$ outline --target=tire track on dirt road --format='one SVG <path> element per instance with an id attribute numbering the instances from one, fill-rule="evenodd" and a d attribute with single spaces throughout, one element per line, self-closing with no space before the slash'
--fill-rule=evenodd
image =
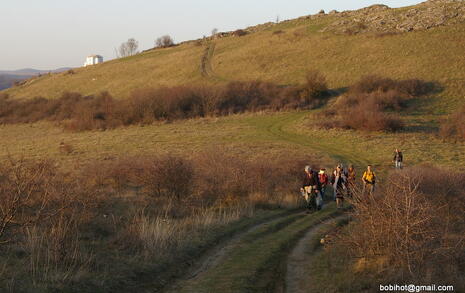
<path id="1" fill-rule="evenodd" d="M 285 283 L 285 288 L 284 292 L 289 293 L 309 293 L 308 285 L 312 278 L 309 275 L 308 267 L 311 266 L 312 253 L 309 253 L 308 249 L 312 249 L 314 239 L 320 231 L 329 226 L 336 224 L 338 220 L 342 219 L 346 216 L 342 215 L 337 217 L 328 219 L 324 221 L 320 224 L 311 228 L 298 242 L 294 249 L 289 254 L 287 260 L 287 265 Z"/>
<path id="2" fill-rule="evenodd" d="M 282 213 L 259 223 L 245 230 L 234 235 L 227 240 L 213 248 L 197 261 L 198 264 L 193 266 L 189 271 L 184 278 L 178 280 L 174 283 L 163 290 L 165 292 L 178 292 L 180 288 L 186 286 L 186 283 L 193 282 L 204 277 L 203 275 L 209 270 L 219 265 L 236 246 L 246 237 L 261 229 L 263 229 L 262 233 L 260 233 L 262 236 L 272 232 L 274 225 L 285 226 L 296 220 L 303 215 L 303 211 L 292 211 L 290 212 Z"/>
<path id="3" fill-rule="evenodd" d="M 293 214 L 254 228 L 243 233 L 214 252 L 196 267 L 189 276 L 173 285 L 165 292 L 220 292 L 224 293 L 247 292 L 272 292 L 273 288 L 281 287 L 284 281 L 284 275 L 281 269 L 287 258 L 287 252 L 300 237 L 305 234 L 307 230 L 341 211 L 336 211 L 335 204 L 330 204 L 322 211 L 308 215 L 301 212 Z"/>

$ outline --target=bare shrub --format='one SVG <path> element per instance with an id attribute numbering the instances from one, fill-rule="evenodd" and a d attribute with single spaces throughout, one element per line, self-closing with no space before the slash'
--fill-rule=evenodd
<path id="1" fill-rule="evenodd" d="M 363 77 L 356 83 L 349 88 L 349 93 L 357 94 L 358 93 L 369 93 L 378 91 L 385 92 L 392 91 L 396 91 L 400 94 L 408 95 L 413 96 L 420 96 L 426 94 L 432 90 L 433 90 L 433 84 L 423 81 L 417 79 L 403 80 L 399 81 L 374 75 L 369 75 Z"/>
<path id="2" fill-rule="evenodd" d="M 452 114 L 447 118 L 442 121 L 441 124 L 439 133 L 442 138 L 447 139 L 456 139 L 465 140 L 465 106 L 462 106 L 458 111 Z"/>
<path id="3" fill-rule="evenodd" d="M 8 241 L 17 230 L 43 220 L 57 213 L 61 207 L 55 207 L 54 201 L 58 200 L 56 192 L 58 186 L 54 186 L 55 180 L 55 171 L 51 163 L 47 161 L 36 163 L 32 163 L 24 161 L 15 161 L 11 160 L 6 164 L 1 166 L 0 173 L 0 242 Z"/>
<path id="4" fill-rule="evenodd" d="M 341 113 L 341 120 L 339 126 L 346 128 L 370 131 L 395 131 L 399 130 L 403 128 L 403 124 L 401 120 L 394 115 L 385 113 L 381 111 L 379 106 L 375 105 L 365 104 L 359 104 Z"/>
<path id="5" fill-rule="evenodd" d="M 310 99 L 321 98 L 325 98 L 328 94 L 328 88 L 327 84 L 326 77 L 317 70 L 313 70 L 308 72 L 307 73 L 305 82 L 301 89 L 300 96 L 306 100 Z"/>
<path id="6" fill-rule="evenodd" d="M 138 53 L 138 49 L 139 43 L 134 38 L 130 38 L 125 42 L 122 43 L 118 49 L 117 54 L 117 58 L 122 58 L 132 56 Z"/>
<path id="7" fill-rule="evenodd" d="M 192 190 L 193 172 L 193 168 L 190 162 L 182 158 L 178 157 L 166 156 L 168 157 L 161 157 L 147 162 L 148 165 L 144 173 L 142 174 L 140 179 L 151 195 L 159 197 L 175 198 L 179 203 L 184 197 L 187 198 Z"/>
<path id="8" fill-rule="evenodd" d="M 110 129 L 125 125 L 142 124 L 149 124 L 156 121 L 182 119 L 219 115 L 225 115 L 250 111 L 274 110 L 303 108 L 304 109 L 313 108 L 322 104 L 328 96 L 328 92 L 324 76 L 317 72 L 312 72 L 307 76 L 306 83 L 300 86 L 281 87 L 273 83 L 257 81 L 241 82 L 231 82 L 225 85 L 211 86 L 186 86 L 164 87 L 156 89 L 147 88 L 135 90 L 128 99 L 120 100 L 114 99 L 107 91 L 95 96 L 83 96 L 78 93 L 65 93 L 58 99 L 49 100 L 42 98 L 36 98 L 28 100 L 13 100 L 5 96 L 0 97 L 0 123 L 29 123 L 43 120 L 60 121 L 65 129 L 73 131 L 83 131 L 97 129 L 103 130 Z"/>
<path id="9" fill-rule="evenodd" d="M 403 128 L 403 124 L 399 116 L 393 113 L 389 113 L 386 111 L 398 111 L 407 108 L 409 100 L 415 97 L 423 96 L 433 90 L 434 86 L 430 83 L 415 79 L 398 81 L 388 78 L 384 78 L 376 76 L 365 76 L 361 80 L 350 87 L 347 93 L 340 97 L 330 110 L 330 115 L 333 121 L 320 123 L 319 126 L 326 128 L 346 128 L 370 131 L 396 131 Z"/>
<path id="10" fill-rule="evenodd" d="M 456 276 L 462 275 L 460 261 L 464 256 L 464 238 L 465 222 L 463 215 L 465 208 L 463 203 L 465 198 L 464 189 L 464 174 L 428 166 L 420 166 L 400 171 L 392 172 L 384 188 L 374 195 L 357 195 L 353 203 L 354 209 L 353 215 L 356 220 L 347 236 L 346 240 L 355 256 L 360 257 L 369 262 L 381 262 L 385 268 L 389 267 L 390 278 L 397 280 L 415 280 L 430 281 L 439 279 L 454 282 L 458 280 Z"/>
<path id="11" fill-rule="evenodd" d="M 232 201 L 243 200 L 249 198 L 257 199 L 258 194 L 261 201 L 254 200 L 257 205 L 263 207 L 279 205 L 288 194 L 293 194 L 299 187 L 301 183 L 301 168 L 308 162 L 303 158 L 275 158 L 274 160 L 248 159 L 228 156 L 226 152 L 220 152 L 208 152 L 202 153 L 194 158 L 194 166 L 196 166 L 196 185 L 197 191 L 200 197 L 211 201 L 215 201 L 219 200 L 225 204 Z M 310 159 L 316 164 L 319 164 L 315 157 Z"/>
<path id="12" fill-rule="evenodd" d="M 261 194 L 267 199 L 262 202 L 262 206 L 278 204 L 283 201 L 279 198 L 293 193 L 299 188 L 301 177 L 300 167 L 306 164 L 305 159 L 291 158 L 276 158 L 271 162 L 258 159 L 254 160 L 229 156 L 226 152 L 216 150 L 212 152 L 202 152 L 190 159 L 180 157 L 166 156 L 149 157 L 151 156 L 123 158 L 108 162 L 99 162 L 85 171 L 88 177 L 85 181 L 101 189 L 107 186 L 119 191 L 135 188 L 142 188 L 145 194 L 157 202 L 169 201 L 174 208 L 180 210 L 176 214 L 183 214 L 189 211 L 184 211 L 179 207 L 188 203 L 193 207 L 198 204 L 202 205 L 220 202 L 225 205 L 234 204 L 245 201 L 253 194 Z M 317 159 L 311 158 L 314 163 L 318 165 Z M 96 174 L 97 170 L 103 170 Z"/>
<path id="13" fill-rule="evenodd" d="M 232 33 L 233 36 L 240 37 L 244 36 L 248 34 L 248 32 L 242 29 L 239 29 L 237 30 Z"/>
<path id="14" fill-rule="evenodd" d="M 164 36 L 157 38 L 155 42 L 155 47 L 160 48 L 166 48 L 174 46 L 174 41 L 171 36 L 167 35 L 164 35 Z"/>
<path id="15" fill-rule="evenodd" d="M 16 161 L 11 159 L 2 163 L 0 170 L 0 243 L 2 250 L 7 251 L 12 248 L 19 252 L 17 261 L 25 262 L 30 264 L 23 268 L 19 268 L 10 276 L 22 278 L 19 287 L 28 286 L 31 281 L 34 288 L 60 288 L 80 279 L 87 270 L 91 257 L 81 252 L 78 229 L 80 223 L 86 219 L 88 203 L 94 193 L 84 188 L 77 178 L 58 171 L 53 163 L 49 161 L 42 161 L 36 162 L 21 160 Z"/>

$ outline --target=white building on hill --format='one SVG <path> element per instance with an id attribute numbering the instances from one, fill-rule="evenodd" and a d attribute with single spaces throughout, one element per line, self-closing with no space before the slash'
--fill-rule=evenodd
<path id="1" fill-rule="evenodd" d="M 86 58 L 86 62 L 84 63 L 84 67 L 91 65 L 93 65 L 98 64 L 103 62 L 103 57 L 99 55 L 91 55 Z"/>

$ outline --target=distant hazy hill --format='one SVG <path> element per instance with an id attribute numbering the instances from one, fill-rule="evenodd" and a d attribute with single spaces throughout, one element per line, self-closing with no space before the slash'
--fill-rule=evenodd
<path id="1" fill-rule="evenodd" d="M 40 70 L 28 68 L 16 70 L 0 70 L 0 90 L 6 89 L 14 85 L 15 82 L 22 81 L 33 77 L 41 74 L 45 74 L 50 72 L 53 73 L 57 73 L 69 70 L 70 68 L 65 67 L 53 70 Z"/>
<path id="2" fill-rule="evenodd" d="M 65 71 L 70 69 L 72 68 L 66 67 L 62 67 L 64 68 L 60 68 L 53 70 L 39 70 L 30 68 L 26 68 L 17 70 L 0 70 L 0 75 L 14 75 L 19 76 L 23 75 L 32 76 L 41 74 L 45 74 L 50 72 L 53 73 L 57 73 Z"/>
<path id="3" fill-rule="evenodd" d="M 384 6 L 375 6 L 355 11 L 320 13 L 282 22 L 262 24 L 236 32 L 218 33 L 215 37 L 186 42 L 170 48 L 148 50 L 138 55 L 109 61 L 98 65 L 74 69 L 71 73 L 48 74 L 33 78 L 22 85 L 6 90 L 12 97 L 25 98 L 40 96 L 51 98 L 59 97 L 64 91 L 73 91 L 88 95 L 108 91 L 117 98 L 127 98 L 136 89 L 162 86 L 214 84 L 235 80 L 261 80 L 274 82 L 282 85 L 300 83 L 308 70 L 319 70 L 325 75 L 331 88 L 344 88 L 368 74 L 375 74 L 397 79 L 416 78 L 439 83 L 444 89 L 430 105 L 430 109 L 441 113 L 449 111 L 464 102 L 465 82 L 465 1 L 437 0 L 401 8 L 391 8 Z"/>
<path id="4" fill-rule="evenodd" d="M 0 90 L 2 90 L 11 87 L 16 81 L 20 81 L 32 77 L 32 75 L 20 75 L 4 74 L 0 73 Z"/>

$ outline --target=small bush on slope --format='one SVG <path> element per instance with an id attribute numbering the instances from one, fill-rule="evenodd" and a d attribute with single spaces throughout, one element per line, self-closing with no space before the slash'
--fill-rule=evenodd
<path id="1" fill-rule="evenodd" d="M 305 84 L 284 88 L 272 83 L 258 81 L 246 82 L 231 82 L 224 86 L 198 87 L 179 86 L 154 89 L 141 89 L 134 91 L 129 99 L 123 100 L 116 100 L 105 92 L 97 96 L 91 96 L 85 97 L 77 93 L 64 93 L 61 98 L 54 100 L 49 100 L 42 98 L 36 98 L 29 100 L 13 100 L 5 96 L 0 96 L 0 123 L 28 123 L 43 120 L 61 121 L 67 129 L 78 131 L 97 129 L 109 129 L 125 125 L 154 123 L 153 121 L 183 119 L 217 115 L 225 115 L 250 111 L 293 109 L 304 109 L 316 107 L 321 104 L 328 95 L 328 91 L 325 78 L 319 72 L 311 72 L 307 77 Z"/>
<path id="2" fill-rule="evenodd" d="M 393 113 L 386 113 L 386 111 L 399 111 L 407 107 L 407 101 L 415 97 L 422 96 L 433 90 L 433 86 L 429 83 L 415 79 L 396 81 L 388 78 L 384 78 L 376 76 L 367 76 L 349 88 L 348 92 L 339 99 L 332 108 L 324 112 L 324 114 L 333 118 L 332 122 L 324 122 L 321 126 L 329 128 L 344 128 L 371 131 L 395 131 L 403 128 L 403 124 L 399 117 Z"/>
<path id="3" fill-rule="evenodd" d="M 446 139 L 453 138 L 458 139 L 465 140 L 465 105 L 456 112 L 452 114 L 446 119 L 442 121 L 440 129 L 440 136 Z"/>

